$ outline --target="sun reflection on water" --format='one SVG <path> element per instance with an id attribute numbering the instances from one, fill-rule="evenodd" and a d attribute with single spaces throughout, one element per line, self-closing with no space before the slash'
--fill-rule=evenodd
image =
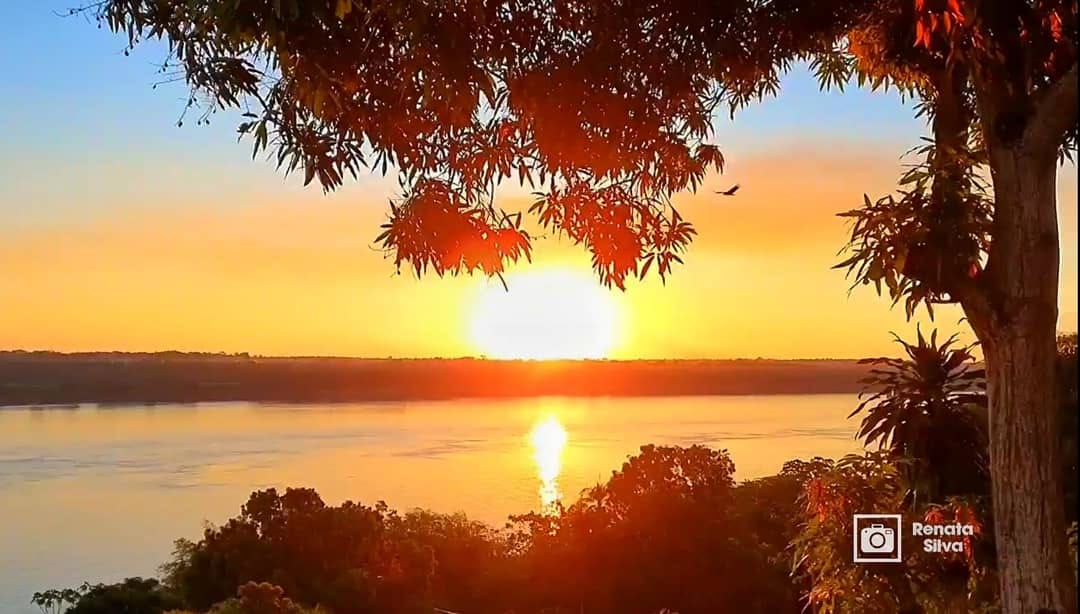
<path id="1" fill-rule="evenodd" d="M 557 482 L 562 466 L 562 457 L 568 438 L 567 432 L 555 415 L 549 415 L 534 425 L 529 437 L 533 452 L 533 457 L 536 464 L 540 481 L 539 494 L 543 512 L 552 512 L 561 497 Z"/>

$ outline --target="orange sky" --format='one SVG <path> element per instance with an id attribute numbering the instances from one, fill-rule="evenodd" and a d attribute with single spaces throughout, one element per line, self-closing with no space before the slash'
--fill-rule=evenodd
<path id="1" fill-rule="evenodd" d="M 398 276 L 371 244 L 396 181 L 369 178 L 329 196 L 280 180 L 268 166 L 249 163 L 261 180 L 243 184 L 206 178 L 198 200 L 165 172 L 149 178 L 135 161 L 116 160 L 108 170 L 119 188 L 84 195 L 89 199 L 118 199 L 102 217 L 77 222 L 30 225 L 0 242 L 0 292 L 4 305 L 0 326 L 0 347 L 71 350 L 194 350 L 296 355 L 453 356 L 480 354 L 468 333 L 468 321 L 485 281 L 478 278 L 445 279 Z M 838 143 L 824 151 L 794 139 L 790 144 L 741 156 L 733 150 L 725 176 L 711 177 L 699 195 L 681 194 L 674 201 L 701 232 L 686 261 L 663 287 L 657 279 L 631 285 L 625 293 L 612 292 L 622 318 L 612 358 L 743 357 L 854 357 L 891 352 L 889 331 L 914 331 L 888 302 L 863 289 L 848 297 L 844 275 L 829 268 L 845 236 L 844 225 L 832 214 L 860 202 L 864 190 L 876 194 L 890 190 L 898 171 L 897 148 Z M 586 255 L 564 241 L 539 239 L 533 268 L 587 269 Z M 1060 190 L 1063 228 L 1076 229 L 1076 180 L 1064 179 Z M 1062 288 L 1062 329 L 1076 329 L 1076 285 L 1068 280 Z M 1065 233 L 1063 280 L 1076 277 L 1076 235 Z M 942 310 L 937 323 L 947 331 L 964 330 L 957 310 Z M 723 199 L 711 193 L 737 180 L 743 187 L 737 198 Z M 527 201 L 520 191 L 505 198 L 510 208 Z"/>
<path id="2" fill-rule="evenodd" d="M 298 177 L 283 180 L 270 162 L 250 160 L 249 142 L 236 143 L 236 116 L 215 115 L 210 126 L 175 125 L 188 93 L 182 83 L 162 84 L 156 69 L 166 51 L 162 43 L 148 42 L 126 57 L 122 38 L 77 19 L 57 18 L 55 2 L 5 4 L 0 60 L 6 95 L 0 103 L 0 349 L 105 350 L 197 350 L 289 355 L 428 356 L 499 355 L 477 340 L 504 335 L 498 327 L 475 333 L 477 317 L 492 318 L 491 285 L 484 280 L 398 277 L 371 244 L 384 217 L 387 199 L 396 193 L 396 177 L 365 176 L 331 196 L 300 187 Z M 779 95 L 747 107 L 733 120 L 717 116 L 713 138 L 729 162 L 724 176 L 710 176 L 700 195 L 679 194 L 674 201 L 701 234 L 665 288 L 655 278 L 609 295 L 615 324 L 608 354 L 621 358 L 746 357 L 855 357 L 894 352 L 888 331 L 910 335 L 914 329 L 888 301 L 861 290 L 849 297 L 842 273 L 830 269 L 847 234 L 834 213 L 860 205 L 864 191 L 876 197 L 893 190 L 904 152 L 917 145 L 928 126 L 895 91 L 875 92 L 853 87 L 823 93 L 805 65 L 785 73 Z M 1062 246 L 1061 329 L 1076 330 L 1076 167 L 1071 164 L 1060 171 Z M 534 270 L 588 270 L 585 253 L 551 239 L 538 241 Z M 542 320 L 576 300 L 555 291 L 535 317 Z M 956 309 L 940 311 L 937 324 L 947 331 L 965 328 Z M 528 201 L 525 191 L 509 191 L 503 204 L 512 209 Z M 719 198 L 712 190 L 742 184 L 737 198 Z"/>

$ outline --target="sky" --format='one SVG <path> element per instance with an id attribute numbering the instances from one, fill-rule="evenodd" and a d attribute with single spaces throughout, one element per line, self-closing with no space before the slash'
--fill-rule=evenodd
<path id="1" fill-rule="evenodd" d="M 717 124 L 714 137 L 728 160 L 724 175 L 710 175 L 698 194 L 677 194 L 674 203 L 700 232 L 683 265 L 663 285 L 655 278 L 631 284 L 625 292 L 579 288 L 588 272 L 588 256 L 564 240 L 540 239 L 534 263 L 516 267 L 509 278 L 516 301 L 498 297 L 498 283 L 480 278 L 420 279 L 396 272 L 371 243 L 397 189 L 395 176 L 368 175 L 329 195 L 278 173 L 271 162 L 251 159 L 249 142 L 237 142 L 235 117 L 216 115 L 209 126 L 177 125 L 186 92 L 181 84 L 153 88 L 164 49 L 150 43 L 126 58 L 122 39 L 82 19 L 59 16 L 77 0 L 0 3 L 0 328 L 0 349 L 251 352 L 255 354 L 423 357 L 492 354 L 482 339 L 494 335 L 520 343 L 561 334 L 550 330 L 518 338 L 513 330 L 495 328 L 477 334 L 477 321 L 494 309 L 548 312 L 583 300 L 581 313 L 596 311 L 613 331 L 601 355 L 615 358 L 858 357 L 896 353 L 889 332 L 911 337 L 916 325 L 868 289 L 848 293 L 849 282 L 833 266 L 846 237 L 845 225 L 833 214 L 893 190 L 906 153 L 927 130 L 898 95 L 854 90 L 822 93 L 804 68 L 787 74 L 780 95 Z M 1059 329 L 1077 329 L 1077 190 L 1075 166 L 1059 172 L 1059 204 L 1063 257 Z M 959 310 L 945 308 L 929 326 L 971 338 Z M 556 284 L 537 305 L 527 305 L 525 289 L 537 275 Z M 510 210 L 528 205 L 525 193 L 511 190 L 502 204 Z M 712 192 L 740 182 L 738 198 L 723 199 Z"/>

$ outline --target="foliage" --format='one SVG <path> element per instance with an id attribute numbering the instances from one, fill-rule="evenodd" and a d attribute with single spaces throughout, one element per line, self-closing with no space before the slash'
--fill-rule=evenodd
<path id="1" fill-rule="evenodd" d="M 852 415 L 866 411 L 859 435 L 885 449 L 865 456 L 847 457 L 830 471 L 818 472 L 809 482 L 804 496 L 806 521 L 793 542 L 796 554 L 796 571 L 811 588 L 806 594 L 808 604 L 814 612 L 997 612 L 998 602 L 994 534 L 984 476 L 971 461 L 985 457 L 985 444 L 981 371 L 970 366 L 969 348 L 954 348 L 954 338 L 938 345 L 934 335 L 928 340 L 920 334 L 916 345 L 900 342 L 908 356 L 904 359 L 876 359 L 869 362 L 878 365 L 866 380 L 870 395 Z M 855 565 L 850 560 L 853 513 L 904 510 L 904 517 L 930 523 L 966 522 L 978 528 L 976 536 L 966 540 L 963 555 L 924 554 L 917 543 L 904 542 L 902 565 Z M 1060 397 L 1075 421 L 1075 335 L 1059 338 Z M 910 496 L 929 475 L 937 478 L 939 489 L 923 500 Z M 1075 564 L 1075 522 L 1068 534 Z M 1070 484 L 1075 481 L 1075 453 L 1069 460 Z M 922 457 L 923 472 L 909 469 Z M 1070 431 L 1065 436 L 1076 444 Z"/>
<path id="2" fill-rule="evenodd" d="M 80 595 L 79 590 L 69 588 L 67 589 L 49 589 L 35 592 L 32 596 L 31 603 L 39 608 L 43 614 L 60 614 L 78 602 Z"/>
<path id="3" fill-rule="evenodd" d="M 330 507 L 309 489 L 290 489 L 280 495 L 274 489 L 253 493 L 239 516 L 219 528 L 209 528 L 198 543 L 179 541 L 172 561 L 162 567 L 167 582 L 184 595 L 188 605 L 202 610 L 216 603 L 233 604 L 226 600 L 246 582 L 273 583 L 300 604 L 324 606 L 337 614 L 356 612 L 398 612 L 429 611 L 435 602 L 449 610 L 494 600 L 513 589 L 504 581 L 506 549 L 501 536 L 488 527 L 459 515 L 441 515 L 418 510 L 401 515 L 381 504 L 369 507 L 350 502 Z"/>
<path id="4" fill-rule="evenodd" d="M 849 256 L 833 268 L 845 269 L 854 286 L 873 284 L 877 293 L 882 294 L 883 284 L 894 305 L 903 300 L 907 317 L 911 318 L 921 304 L 933 316 L 933 304 L 955 302 L 954 290 L 958 284 L 974 279 L 981 273 L 990 245 L 993 210 L 992 200 L 968 152 L 964 153 L 958 171 L 947 176 L 935 172 L 935 158 L 944 155 L 931 144 L 919 148 L 919 153 L 927 157 L 926 161 L 911 168 L 902 176 L 897 194 L 885 196 L 873 202 L 865 194 L 863 207 L 840 213 L 840 217 L 851 219 L 850 239 L 843 251 Z"/>
<path id="5" fill-rule="evenodd" d="M 402 514 L 390 512 L 386 520 L 386 538 L 390 543 L 405 544 L 429 553 L 434 563 L 427 579 L 428 601 L 443 609 L 455 612 L 472 612 L 482 607 L 494 612 L 497 605 L 511 603 L 519 587 L 516 583 L 506 536 L 482 523 L 468 519 L 464 514 L 439 514 L 423 510 L 411 510 Z"/>
<path id="6" fill-rule="evenodd" d="M 782 539 L 769 534 L 769 527 L 749 527 L 751 501 L 741 497 L 733 479 L 734 466 L 727 453 L 696 446 L 685 448 L 646 445 L 606 482 L 585 491 L 577 502 L 556 515 L 529 514 L 512 518 L 523 574 L 521 586 L 532 588 L 534 606 L 572 612 L 652 613 L 665 608 L 684 614 L 733 611 L 734 603 L 753 611 L 797 612 L 797 596 L 787 577 L 786 568 L 762 543 Z"/>
<path id="7" fill-rule="evenodd" d="M 985 155 L 980 119 L 994 120 L 999 109 L 984 108 L 969 82 L 1000 96 L 1012 123 L 1023 121 L 1015 109 L 1049 88 L 1075 63 L 1076 4 L 1067 0 L 1041 0 L 1028 4 L 911 0 L 831 0 L 813 3 L 736 1 L 706 6 L 690 2 L 487 1 L 363 2 L 356 0 L 237 2 L 230 0 L 110 0 L 87 7 L 109 28 L 126 34 L 131 47 L 148 38 L 166 38 L 171 51 L 162 68 L 168 79 L 184 80 L 193 91 L 187 105 L 201 107 L 200 122 L 218 109 L 237 108 L 247 111 L 238 131 L 253 142 L 253 153 L 268 152 L 285 172 L 300 171 L 329 191 L 364 168 L 400 171 L 403 192 L 378 240 L 397 264 L 418 272 L 500 274 L 506 262 L 529 256 L 532 236 L 522 226 L 521 212 L 508 214 L 493 204 L 498 183 L 514 179 L 539 190 L 532 211 L 544 227 L 587 247 L 603 282 L 623 286 L 628 275 L 666 274 L 690 241 L 692 230 L 670 205 L 671 193 L 699 187 L 708 169 L 722 170 L 725 158 L 709 140 L 713 113 L 723 108 L 731 112 L 778 90 L 780 74 L 794 61 L 809 60 L 823 87 L 842 87 L 851 79 L 875 89 L 892 86 L 923 101 L 923 112 L 948 119 L 953 135 L 937 134 L 927 150 L 928 166 L 904 177 L 916 187 L 849 213 L 857 219 L 851 262 L 858 281 L 888 283 L 895 300 L 906 294 L 912 303 L 953 300 L 948 283 L 953 275 L 970 275 L 984 245 L 991 206 L 976 184 L 973 168 Z M 1064 150 L 1075 144 L 1075 125 L 1071 126 Z"/>
<path id="8" fill-rule="evenodd" d="M 309 609 L 301 607 L 290 599 L 284 596 L 284 591 L 280 587 L 267 583 L 260 583 L 250 582 L 238 587 L 237 596 L 216 604 L 208 610 L 205 614 L 327 614 L 320 608 Z M 164 614 L 196 614 L 189 611 L 172 610 Z"/>
<path id="9" fill-rule="evenodd" d="M 802 517 L 802 506 L 799 501 L 807 484 L 832 469 L 833 461 L 816 456 L 808 461 L 794 460 L 786 461 L 778 474 L 747 481 L 738 486 L 735 495 L 739 527 L 746 531 L 748 541 L 767 556 L 770 565 L 777 569 L 787 569 L 791 560 L 790 544 L 797 534 L 802 524 L 796 520 Z M 801 590 L 806 587 L 793 585 L 794 589 Z"/>
<path id="10" fill-rule="evenodd" d="M 812 586 L 806 597 L 809 606 L 816 612 L 896 612 L 902 601 L 911 598 L 898 592 L 903 586 L 895 575 L 873 573 L 870 566 L 854 565 L 850 559 L 852 536 L 851 518 L 854 513 L 866 510 L 899 509 L 906 489 L 895 466 L 884 455 L 863 458 L 847 457 L 827 473 L 814 479 L 807 484 L 804 496 L 807 519 L 805 527 L 793 542 L 795 557 L 794 572 L 805 574 Z"/>
<path id="11" fill-rule="evenodd" d="M 903 465 L 916 496 L 928 502 L 941 502 L 946 497 L 959 494 L 988 494 L 988 469 L 984 370 L 973 367 L 971 347 L 957 347 L 955 335 L 938 344 L 936 329 L 928 339 L 918 329 L 916 342 L 911 344 L 894 335 L 906 356 L 902 358 L 877 358 L 860 361 L 874 366 L 862 381 L 861 401 L 849 417 L 864 415 L 857 436 L 869 446 L 876 444 L 896 457 L 910 460 Z"/>
<path id="12" fill-rule="evenodd" d="M 102 24 L 127 35 L 131 47 L 148 38 L 166 38 L 171 52 L 162 69 L 168 79 L 184 80 L 192 90 L 188 106 L 201 106 L 200 122 L 217 109 L 237 108 L 246 112 L 238 131 L 253 142 L 253 154 L 268 153 L 285 172 L 303 171 L 305 183 L 315 181 L 332 190 L 364 168 L 399 171 L 403 190 L 378 241 L 398 265 L 420 272 L 500 274 L 506 262 L 529 255 L 530 233 L 521 226 L 521 212 L 506 213 L 492 203 L 499 183 L 511 179 L 539 190 L 532 211 L 545 229 L 566 235 L 589 250 L 602 281 L 622 287 L 629 276 L 668 272 L 692 238 L 692 230 L 669 204 L 673 192 L 700 187 L 707 171 L 723 169 L 724 157 L 709 139 L 714 111 L 736 109 L 777 90 L 780 74 L 791 62 L 834 47 L 848 29 L 873 10 L 874 1 L 763 4 L 747 0 L 704 6 L 688 2 L 488 2 L 484 0 L 413 2 L 362 2 L 355 0 L 236 2 L 229 0 L 112 0 L 91 6 Z"/>
<path id="13" fill-rule="evenodd" d="M 34 593 L 31 602 L 39 607 L 44 614 L 113 614 L 120 612 L 127 614 L 160 614 L 165 611 L 180 607 L 181 603 L 180 599 L 164 587 L 157 579 L 133 577 L 114 584 L 84 584 L 78 588 L 52 589 Z"/>
<path id="14" fill-rule="evenodd" d="M 873 284 L 880 295 L 884 284 L 895 305 L 903 299 L 909 319 L 920 304 L 933 315 L 933 304 L 963 302 L 968 310 L 994 298 L 987 290 L 999 279 L 985 274 L 995 261 L 994 222 L 995 200 L 986 182 L 995 151 L 1013 146 L 1024 134 L 1046 129 L 1049 134 L 1044 147 L 1069 157 L 1076 147 L 1075 101 L 1037 114 L 1032 110 L 1075 77 L 1077 4 L 1066 0 L 1044 0 L 1028 3 L 985 3 L 966 0 L 895 2 L 848 34 L 850 61 L 818 62 L 819 78 L 824 86 L 852 75 L 875 88 L 891 84 L 918 97 L 918 115 L 930 118 L 932 135 L 917 152 L 924 160 L 901 175 L 897 193 L 874 200 L 865 195 L 862 207 L 839 214 L 853 221 L 846 259 L 836 266 L 847 270 L 856 286 Z"/>
<path id="15" fill-rule="evenodd" d="M 239 587 L 248 582 L 269 582 L 283 588 L 289 597 L 309 605 L 321 604 L 340 614 L 359 612 L 408 612 L 420 607 L 428 596 L 428 582 L 434 563 L 429 551 L 415 543 L 386 540 L 386 521 L 390 513 L 382 503 L 371 508 L 350 502 L 334 507 L 327 506 L 311 489 L 288 489 L 283 495 L 271 489 L 253 493 L 239 515 L 220 527 L 206 529 L 202 540 L 192 549 L 180 549 L 181 559 L 169 566 L 171 579 L 189 606 L 203 610 L 234 595 Z"/>
<path id="16" fill-rule="evenodd" d="M 280 587 L 267 583 L 261 583 L 249 582 L 239 587 L 237 597 L 215 605 L 207 614 L 318 614 L 319 610 L 309 610 L 298 605 L 284 595 L 284 591 Z"/>
<path id="17" fill-rule="evenodd" d="M 429 612 L 433 609 L 473 614 L 531 614 L 586 611 L 598 614 L 652 614 L 665 608 L 683 614 L 735 612 L 736 604 L 758 611 L 799 612 L 799 587 L 790 581 L 788 542 L 798 531 L 798 498 L 806 481 L 829 466 L 823 459 L 790 462 L 779 475 L 736 485 L 733 464 L 726 452 L 701 447 L 645 446 L 605 483 L 587 490 L 576 503 L 553 514 L 532 513 L 514 517 L 502 532 L 460 516 L 417 511 L 399 514 L 383 507 L 369 508 L 348 502 L 335 506 L 324 505 L 312 491 L 291 489 L 281 496 L 272 491 L 254 492 L 239 516 L 219 528 L 209 528 L 200 542 L 181 542 L 171 563 L 163 568 L 167 584 L 181 594 L 188 609 L 224 614 L 238 611 L 237 591 L 251 582 L 276 584 L 273 599 L 291 599 L 298 608 L 319 606 L 337 614 L 356 612 Z M 390 583 L 392 570 L 400 580 Z"/>
<path id="18" fill-rule="evenodd" d="M 924 553 L 912 536 L 902 533 L 904 560 L 899 564 L 854 564 L 851 559 L 853 536 L 853 513 L 904 509 L 909 484 L 891 455 L 879 452 L 860 456 L 848 456 L 808 483 L 802 499 L 805 505 L 805 524 L 793 542 L 796 573 L 812 586 L 806 594 L 807 606 L 815 613 L 889 614 L 899 612 L 955 613 L 987 611 L 996 600 L 997 579 L 993 572 L 994 550 L 986 538 L 993 536 L 985 521 L 989 514 L 981 501 L 955 497 L 944 504 L 909 508 L 905 517 L 931 523 L 970 522 L 978 528 L 977 535 L 965 543 L 965 552 L 956 554 Z"/>

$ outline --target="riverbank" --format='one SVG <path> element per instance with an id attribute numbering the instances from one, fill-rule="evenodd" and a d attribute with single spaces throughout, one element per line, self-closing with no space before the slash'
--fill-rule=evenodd
<path id="1" fill-rule="evenodd" d="M 497 361 L 471 358 L 430 359 L 295 358 L 176 353 L 104 353 L 0 352 L 0 405 L 57 405 L 87 403 L 181 403 L 242 401 L 269 402 L 344 402 L 430 400 L 473 398 L 637 396 L 811 394 L 855 393 L 868 368 L 852 360 L 776 360 L 580 361 Z"/>

